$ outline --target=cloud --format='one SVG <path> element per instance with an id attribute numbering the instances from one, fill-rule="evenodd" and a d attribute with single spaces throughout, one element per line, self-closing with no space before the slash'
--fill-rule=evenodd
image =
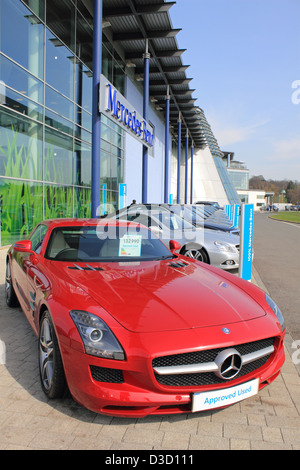
<path id="1" fill-rule="evenodd" d="M 266 155 L 266 160 L 274 162 L 292 162 L 295 160 L 298 164 L 300 157 L 300 138 L 295 138 L 288 140 L 281 140 L 273 143 L 273 149 L 272 154 Z"/>
<path id="2" fill-rule="evenodd" d="M 253 137 L 257 131 L 269 122 L 268 118 L 264 120 L 260 119 L 256 122 L 251 123 L 247 125 L 241 125 L 240 122 L 236 124 L 236 119 L 231 119 L 227 115 L 226 118 L 222 119 L 211 116 L 212 117 L 208 117 L 208 121 L 211 126 L 213 134 L 214 134 L 218 142 L 220 147 L 231 146 L 237 143 L 245 142 L 253 138 Z"/>
<path id="3" fill-rule="evenodd" d="M 247 141 L 251 136 L 253 134 L 253 130 L 249 127 L 237 127 L 233 126 L 223 126 L 219 128 L 215 125 L 213 132 L 217 139 L 219 143 L 222 147 L 235 144 L 241 142 Z"/>

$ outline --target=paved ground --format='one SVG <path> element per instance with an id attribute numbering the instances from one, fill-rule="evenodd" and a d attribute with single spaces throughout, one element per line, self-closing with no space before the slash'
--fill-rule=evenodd
<path id="1" fill-rule="evenodd" d="M 69 399 L 48 402 L 40 388 L 37 363 L 37 341 L 20 309 L 12 310 L 6 307 L 4 299 L 4 269 L 5 249 L 0 252 L 0 450 L 38 449 L 64 450 L 75 449 L 85 450 L 98 449 L 114 451 L 125 450 L 147 450 L 151 451 L 174 450 L 192 451 L 200 449 L 264 449 L 300 449 L 300 380 L 299 375 L 288 352 L 282 373 L 275 382 L 255 396 L 223 410 L 217 411 L 176 416 L 152 417 L 141 419 L 126 419 L 101 416 L 86 410 Z M 260 283 L 259 274 L 255 273 L 256 282 Z M 3 343 L 7 349 L 4 353 Z"/>
<path id="2" fill-rule="evenodd" d="M 271 296 L 276 302 L 284 314 L 290 333 L 295 340 L 300 340 L 300 318 L 299 314 L 300 294 L 300 224 L 287 223 L 275 220 L 270 218 L 268 213 L 256 213 L 254 217 L 254 264 Z"/>

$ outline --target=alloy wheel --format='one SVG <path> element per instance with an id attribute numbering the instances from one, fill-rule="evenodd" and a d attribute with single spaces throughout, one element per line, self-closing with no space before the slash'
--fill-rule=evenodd
<path id="1" fill-rule="evenodd" d="M 5 295 L 7 304 L 11 296 L 11 280 L 10 265 L 11 264 L 7 263 L 6 271 L 5 288 Z"/>
<path id="2" fill-rule="evenodd" d="M 185 252 L 185 256 L 195 259 L 199 261 L 205 261 L 204 258 L 204 257 L 201 251 L 196 249 L 190 249 Z"/>
<path id="3" fill-rule="evenodd" d="M 40 331 L 39 346 L 39 353 L 40 367 L 41 379 L 45 390 L 49 390 L 51 387 L 53 379 L 54 361 L 54 349 L 52 333 L 50 324 L 46 316 L 43 320 Z"/>

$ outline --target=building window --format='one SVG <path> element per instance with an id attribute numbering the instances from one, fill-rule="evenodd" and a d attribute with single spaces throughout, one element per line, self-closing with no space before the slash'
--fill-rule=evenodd
<path id="1" fill-rule="evenodd" d="M 6 177 L 19 178 L 29 180 L 42 180 L 43 174 L 42 149 L 43 128 L 42 124 L 19 114 L 13 113 L 11 110 L 3 108 L 0 112 L 0 175 Z"/>
<path id="2" fill-rule="evenodd" d="M 61 184 L 73 184 L 73 139 L 57 131 L 45 128 L 45 141 L 44 145 L 45 157 L 44 159 L 45 163 L 45 169 L 44 180 Z"/>
<path id="3" fill-rule="evenodd" d="M 236 190 L 248 190 L 249 188 L 249 173 L 248 171 L 244 171 L 232 170 L 228 169 L 230 170 L 227 170 L 230 176 L 232 183 Z"/>
<path id="4" fill-rule="evenodd" d="M 105 77 L 115 86 L 122 95 L 125 95 L 125 68 L 120 57 L 112 48 L 109 42 L 104 39 L 102 51 L 102 72 Z"/>
<path id="5" fill-rule="evenodd" d="M 106 183 L 107 195 L 107 200 L 110 205 L 110 209 L 113 210 L 118 208 L 118 198 L 119 184 L 124 182 L 124 130 L 114 122 L 102 114 L 101 123 L 101 167 L 100 171 L 101 181 L 101 187 Z"/>
<path id="6" fill-rule="evenodd" d="M 20 1 L 1 0 L 0 7 L 0 17 L 1 51 L 7 56 L 37 77 L 43 79 L 44 61 L 44 27 L 36 16 L 29 11 Z"/>
<path id="7" fill-rule="evenodd" d="M 37 223 L 41 222 L 43 215 L 43 185 L 40 183 L 29 182 L 7 178 L 0 178 L 0 200 L 1 222 L 1 245 L 5 246 L 23 238 L 27 238 L 29 234 Z"/>

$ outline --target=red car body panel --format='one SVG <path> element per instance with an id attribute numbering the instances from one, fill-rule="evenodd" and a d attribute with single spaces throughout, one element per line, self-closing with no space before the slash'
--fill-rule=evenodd
<path id="1" fill-rule="evenodd" d="M 57 227 L 99 224 L 99 220 L 57 220 L 42 222 L 49 226 L 39 254 L 21 253 L 11 248 L 8 255 L 11 265 L 12 281 L 22 308 L 34 330 L 38 334 L 41 312 L 47 307 L 52 317 L 58 340 L 68 387 L 74 399 L 86 407 L 96 412 L 121 416 L 145 416 L 149 414 L 191 412 L 191 395 L 195 392 L 222 389 L 259 378 L 259 390 L 276 378 L 284 361 L 284 333 L 277 318 L 265 300 L 265 293 L 255 286 L 231 274 L 189 258 L 178 256 L 176 262 L 182 260 L 186 265 L 177 267 L 171 260 L 131 262 L 94 263 L 93 267 L 102 267 L 102 271 L 70 269 L 71 261 L 54 261 L 44 258 L 51 231 Z M 176 386 L 164 385 L 158 382 L 154 373 L 152 362 L 157 357 L 228 347 L 274 337 L 274 351 L 264 365 L 245 375 L 218 384 Z M 125 352 L 125 360 L 104 359 L 86 354 L 82 340 L 70 315 L 70 310 L 84 310 L 96 315 L 106 322 Z M 90 366 L 122 372 L 123 382 L 118 383 L 98 381 L 93 378 Z M 224 334 L 223 327 L 230 328 L 230 334 Z M 81 267 L 85 264 L 78 261 L 76 265 Z M 119 223 L 111 220 L 110 224 Z"/>
<path id="2" fill-rule="evenodd" d="M 67 262 L 62 268 L 67 278 L 94 299 L 129 331 L 144 332 L 179 330 L 223 324 L 225 316 L 228 325 L 243 320 L 250 320 L 265 315 L 265 311 L 258 306 L 253 312 L 253 300 L 237 287 L 233 285 L 228 291 L 226 301 L 223 296 L 222 278 L 207 270 L 199 272 L 197 263 L 188 262 L 188 266 L 177 269 L 170 266 L 170 262 L 149 262 L 140 262 L 139 265 L 118 266 L 114 263 L 107 263 L 102 272 L 84 271 L 69 271 Z M 243 303 L 243 312 L 239 311 L 235 306 Z"/>

